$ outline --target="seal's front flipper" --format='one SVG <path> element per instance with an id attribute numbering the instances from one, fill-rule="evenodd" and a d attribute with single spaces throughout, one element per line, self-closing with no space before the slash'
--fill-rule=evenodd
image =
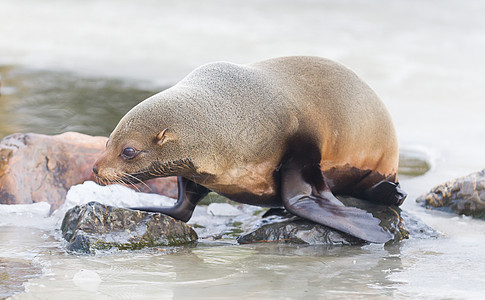
<path id="1" fill-rule="evenodd" d="M 186 222 L 190 219 L 195 208 L 198 202 L 210 192 L 210 190 L 194 182 L 180 176 L 177 177 L 178 189 L 178 199 L 173 207 L 133 207 L 129 209 L 146 211 L 151 212 L 156 212 L 171 216 L 176 219 Z"/>
<path id="2" fill-rule="evenodd" d="M 401 205 L 407 197 L 407 193 L 403 191 L 400 187 L 399 183 L 395 183 L 388 181 L 381 181 L 365 191 L 364 196 L 368 200 L 382 203 L 388 205 Z"/>
<path id="3" fill-rule="evenodd" d="M 338 230 L 369 242 L 378 243 L 385 243 L 391 239 L 392 235 L 379 226 L 380 220 L 374 217 L 369 213 L 361 209 L 354 207 L 347 207 L 334 196 L 326 184 L 318 165 L 304 165 L 290 161 L 282 166 L 281 172 L 282 176 L 282 192 L 283 204 L 288 211 L 298 216 L 312 221 Z"/>
<path id="4" fill-rule="evenodd" d="M 272 217 L 273 216 L 288 217 L 288 218 L 293 216 L 293 214 L 289 213 L 288 212 L 288 211 L 283 208 L 270 208 L 269 210 L 265 212 L 262 216 L 262 218 Z"/>

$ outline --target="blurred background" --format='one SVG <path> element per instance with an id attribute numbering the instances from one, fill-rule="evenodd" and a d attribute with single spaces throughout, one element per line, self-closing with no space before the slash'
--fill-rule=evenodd
<path id="1" fill-rule="evenodd" d="M 31 132 L 54 134 L 72 130 L 93 135 L 108 135 L 123 115 L 138 102 L 174 84 L 196 67 L 211 61 L 229 61 L 242 64 L 284 55 L 317 55 L 335 60 L 351 68 L 374 89 L 390 110 L 396 125 L 402 156 L 407 158 L 407 167 L 421 168 L 423 162 L 432 169 L 418 177 L 403 176 L 400 183 L 410 196 L 402 206 L 448 237 L 429 241 L 411 240 L 399 246 L 398 253 L 387 250 L 352 249 L 345 255 L 337 249 L 336 257 L 315 258 L 292 255 L 290 261 L 280 254 L 270 257 L 253 250 L 254 268 L 248 262 L 248 248 L 199 248 L 192 252 L 205 259 L 198 278 L 234 272 L 234 261 L 229 260 L 226 271 L 217 253 L 238 261 L 252 280 L 258 291 L 279 292 L 283 297 L 302 296 L 308 289 L 315 298 L 328 289 L 326 296 L 338 296 L 340 286 L 350 296 L 360 293 L 377 296 L 386 291 L 389 299 L 408 297 L 412 299 L 479 298 L 483 296 L 483 222 L 446 214 L 431 213 L 414 202 L 415 198 L 438 183 L 485 168 L 485 57 L 485 1 L 475 0 L 322 0 L 289 1 L 285 0 L 208 0 L 204 1 L 120 0 L 0 0 L 0 138 L 15 132 Z M 28 244 L 27 249 L 41 253 L 33 255 L 49 268 L 57 281 L 40 280 L 37 291 L 66 279 L 66 294 L 72 290 L 71 275 L 64 276 L 62 269 L 85 268 L 86 260 L 63 255 L 51 256 Z M 179 261 L 177 256 L 156 257 L 139 255 L 136 259 L 129 253 L 130 268 L 159 295 L 159 289 L 167 284 L 152 285 L 152 281 L 161 269 L 170 271 Z M 209 281 L 222 288 L 235 283 L 229 275 L 220 280 L 190 281 L 187 289 L 182 280 L 193 268 L 189 265 L 171 277 L 175 288 L 204 292 Z M 117 260 L 117 256 L 93 259 L 92 269 L 98 268 L 103 279 L 110 282 L 113 262 L 104 264 L 104 260 Z M 138 293 L 138 288 L 129 284 L 131 276 L 121 290 L 114 279 L 114 294 Z M 289 284 L 272 282 L 273 274 L 285 274 L 290 269 L 294 272 Z M 306 289 L 297 290 L 291 286 L 302 279 Z M 14 256 L 22 252 L 8 248 Z M 59 257 L 71 261 L 64 266 Z M 251 296 L 252 289 L 241 289 Z M 237 281 L 243 287 L 246 281 Z"/>

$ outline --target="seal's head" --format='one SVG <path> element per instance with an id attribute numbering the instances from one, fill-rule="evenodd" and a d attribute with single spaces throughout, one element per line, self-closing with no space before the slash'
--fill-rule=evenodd
<path id="1" fill-rule="evenodd" d="M 94 164 L 93 171 L 101 183 L 122 183 L 135 184 L 152 178 L 179 175 L 194 169 L 193 163 L 189 157 L 182 156 L 181 146 L 176 131 L 169 126 L 160 122 L 149 122 L 144 110 L 143 104 L 141 107 L 136 107 L 125 116 L 119 123 L 110 136 L 106 145 L 106 149 Z"/>

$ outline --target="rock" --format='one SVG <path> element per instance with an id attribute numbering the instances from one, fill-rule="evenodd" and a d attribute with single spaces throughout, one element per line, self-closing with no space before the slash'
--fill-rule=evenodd
<path id="1" fill-rule="evenodd" d="M 237 242 L 241 244 L 267 242 L 278 242 L 300 244 L 306 244 L 315 245 L 319 244 L 344 245 L 351 245 L 362 244 L 362 240 L 354 237 L 331 229 L 331 228 L 321 225 L 296 217 L 287 220 L 266 224 L 257 229 L 249 234 L 243 235 L 237 238 Z"/>
<path id="2" fill-rule="evenodd" d="M 366 243 L 357 238 L 328 227 L 285 213 L 277 217 L 269 216 L 263 219 L 264 225 L 252 232 L 241 236 L 236 240 L 240 243 L 274 242 L 318 245 L 361 245 Z M 382 227 L 393 234 L 394 238 L 389 242 L 396 242 L 407 239 L 411 236 L 418 238 L 431 237 L 437 237 L 438 233 L 417 219 L 402 211 L 399 207 L 377 205 L 357 199 L 349 197 L 338 197 L 345 205 L 356 206 L 372 213 L 375 217 L 380 219 Z"/>
<path id="3" fill-rule="evenodd" d="M 73 132 L 68 132 L 59 135 L 51 136 L 30 133 L 26 134 L 14 134 L 6 137 L 0 141 L 0 204 L 29 204 L 39 202 L 48 202 L 51 206 L 51 212 L 58 208 L 64 201 L 66 194 L 70 187 L 88 180 L 93 180 L 92 165 L 105 146 L 107 137 L 95 137 Z M 141 191 L 157 193 L 170 197 L 177 197 L 178 192 L 176 178 L 162 178 L 146 182 L 148 186 L 138 185 L 136 189 Z"/>
<path id="4" fill-rule="evenodd" d="M 447 211 L 452 211 L 458 214 L 485 219 L 485 169 L 479 172 L 473 173 L 467 176 L 458 178 L 444 183 L 435 187 L 429 192 L 418 197 L 416 201 L 423 204 L 427 208 L 438 208 Z"/>
<path id="5" fill-rule="evenodd" d="M 440 238 L 441 234 L 421 221 L 420 219 L 410 214 L 405 211 L 400 211 L 400 215 L 402 219 L 405 228 L 409 233 L 409 237 L 415 239 L 429 239 Z"/>
<path id="6" fill-rule="evenodd" d="M 134 250 L 146 247 L 163 246 L 176 246 L 194 243 L 198 238 L 196 232 L 187 224 L 162 214 L 145 212 L 103 205 L 97 202 L 91 202 L 82 206 L 77 206 L 71 209 L 66 213 L 61 226 L 62 234 L 68 243 L 67 249 L 71 251 L 93 254 L 100 250 L 118 249 L 123 250 L 127 249 Z"/>

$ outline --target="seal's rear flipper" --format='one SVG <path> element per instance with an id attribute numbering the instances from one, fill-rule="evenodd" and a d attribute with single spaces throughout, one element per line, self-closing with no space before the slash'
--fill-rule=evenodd
<path id="1" fill-rule="evenodd" d="M 407 193 L 403 191 L 400 187 L 399 183 L 395 183 L 388 181 L 381 181 L 376 184 L 365 191 L 364 197 L 369 200 L 382 203 L 388 205 L 401 205 L 407 197 Z"/>
<path id="2" fill-rule="evenodd" d="M 354 207 L 347 207 L 334 196 L 326 184 L 318 165 L 305 166 L 291 161 L 282 166 L 281 172 L 282 176 L 282 192 L 283 204 L 288 211 L 298 216 L 312 221 L 338 230 L 369 242 L 378 243 L 384 243 L 390 240 L 394 236 L 379 226 L 380 220 L 374 217 L 369 213 L 361 209 Z"/>
<path id="3" fill-rule="evenodd" d="M 262 216 L 262 218 L 267 218 L 275 216 L 281 217 L 289 219 L 290 218 L 295 217 L 295 215 L 289 212 L 284 208 L 271 208 L 265 212 Z"/>

